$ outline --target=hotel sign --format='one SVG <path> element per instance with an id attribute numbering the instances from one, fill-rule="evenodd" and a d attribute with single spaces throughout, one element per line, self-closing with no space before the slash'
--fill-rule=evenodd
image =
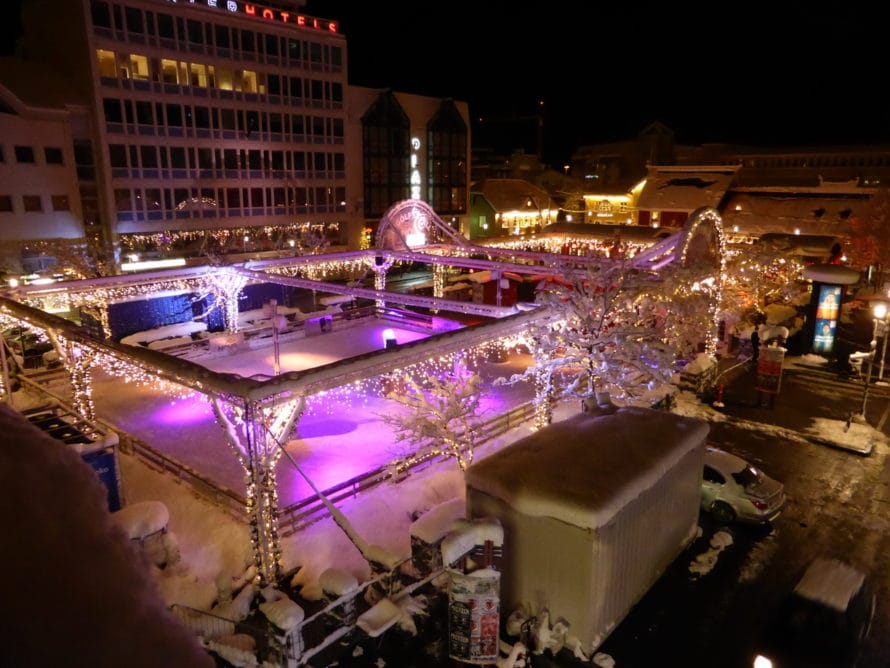
<path id="1" fill-rule="evenodd" d="M 223 9 L 231 13 L 247 15 L 278 23 L 284 23 L 301 27 L 305 27 L 335 33 L 339 32 L 337 22 L 324 19 L 319 19 L 280 9 L 266 7 L 252 3 L 235 0 L 166 0 L 170 3 L 198 6 L 205 6 L 210 8 Z"/>

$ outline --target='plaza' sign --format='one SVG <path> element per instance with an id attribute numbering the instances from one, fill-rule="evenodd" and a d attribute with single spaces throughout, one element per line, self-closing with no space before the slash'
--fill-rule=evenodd
<path id="1" fill-rule="evenodd" d="M 295 25 L 299 27 L 306 27 L 335 33 L 339 30 L 335 21 L 314 18 L 280 9 L 275 9 L 254 4 L 235 0 L 166 0 L 174 4 L 202 5 L 212 8 L 224 9 L 230 12 L 259 17 L 265 20 Z"/>

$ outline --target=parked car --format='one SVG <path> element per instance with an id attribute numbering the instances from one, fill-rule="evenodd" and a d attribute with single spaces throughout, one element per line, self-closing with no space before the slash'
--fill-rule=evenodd
<path id="1" fill-rule="evenodd" d="M 709 513 L 720 523 L 742 522 L 759 524 L 773 521 L 780 515 L 786 500 L 784 485 L 766 474 L 742 458 L 717 448 L 706 447 L 702 482 L 701 509 Z"/>
<path id="2" fill-rule="evenodd" d="M 867 575 L 861 570 L 842 560 L 820 556 L 811 562 L 794 588 L 768 619 L 765 636 L 753 663 L 754 668 L 849 668 L 854 666 L 862 644 L 870 629 L 876 606 L 875 593 Z"/>

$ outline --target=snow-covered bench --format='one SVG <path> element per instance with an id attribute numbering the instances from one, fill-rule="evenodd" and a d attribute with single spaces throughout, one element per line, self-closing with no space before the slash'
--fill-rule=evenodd
<path id="1" fill-rule="evenodd" d="M 167 339 L 183 339 L 187 337 L 191 340 L 191 335 L 202 332 L 207 331 L 207 324 L 203 322 L 188 321 L 171 325 L 162 326 L 154 329 L 141 331 L 124 337 L 119 341 L 123 344 L 135 346 L 150 347 L 151 343 Z M 182 342 L 178 342 L 171 345 L 177 345 Z"/>

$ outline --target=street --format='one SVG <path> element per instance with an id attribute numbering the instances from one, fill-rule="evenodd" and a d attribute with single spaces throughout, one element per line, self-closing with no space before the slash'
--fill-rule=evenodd
<path id="1" fill-rule="evenodd" d="M 703 533 L 675 563 L 600 647 L 621 668 L 650 668 L 656 666 L 681 666 L 693 668 L 750 668 L 767 614 L 793 586 L 808 562 L 816 555 L 826 554 L 843 558 L 871 573 L 877 594 L 877 612 L 857 668 L 885 668 L 890 660 L 890 609 L 887 594 L 890 589 L 890 495 L 886 445 L 880 443 L 868 457 L 804 441 L 784 439 L 768 431 L 758 432 L 726 422 L 713 422 L 708 442 L 743 457 L 785 483 L 788 500 L 784 512 L 771 527 L 734 526 L 722 529 L 703 516 L 701 522 Z M 708 550 L 711 537 L 719 530 L 729 530 L 733 543 L 720 552 L 715 567 L 699 577 L 688 569 L 696 556 Z M 862 384 L 851 383 L 831 388 L 837 398 L 854 399 L 862 393 Z M 885 387 L 872 397 L 869 415 L 884 416 L 888 402 Z"/>

